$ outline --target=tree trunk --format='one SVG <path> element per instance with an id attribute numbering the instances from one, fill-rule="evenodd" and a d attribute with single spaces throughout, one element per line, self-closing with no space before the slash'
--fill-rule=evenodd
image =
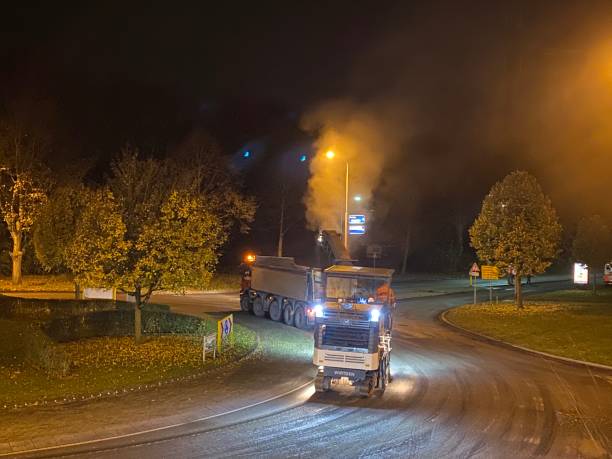
<path id="1" fill-rule="evenodd" d="M 142 340 L 142 313 L 141 306 L 142 308 L 141 291 L 139 287 L 135 291 L 135 299 L 134 322 L 135 328 L 134 332 L 135 342 L 136 344 L 140 344 Z"/>
<path id="2" fill-rule="evenodd" d="M 593 295 L 595 295 L 597 294 L 596 289 L 596 272 L 597 271 L 593 270 L 592 275 L 592 281 Z"/>
<path id="3" fill-rule="evenodd" d="M 523 299 L 522 292 L 521 275 L 517 274 L 516 273 L 514 281 L 515 283 L 515 288 L 516 304 L 519 309 L 523 309 Z"/>
<path id="4" fill-rule="evenodd" d="M 23 255 L 22 246 L 22 236 L 20 232 L 16 232 L 11 234 L 13 241 L 13 249 L 11 254 L 12 260 L 12 284 L 16 286 L 21 285 L 22 281 L 22 259 Z"/>
<path id="5" fill-rule="evenodd" d="M 406 236 L 404 244 L 403 256 L 402 263 L 401 273 L 402 275 L 406 273 L 407 265 L 407 261 L 410 251 L 410 244 L 411 234 L 409 226 L 406 232 Z"/>

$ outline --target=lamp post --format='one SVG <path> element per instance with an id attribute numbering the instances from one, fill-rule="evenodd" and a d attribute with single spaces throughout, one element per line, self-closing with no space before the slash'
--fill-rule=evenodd
<path id="1" fill-rule="evenodd" d="M 345 203 L 343 227 L 344 227 L 343 234 L 343 240 L 344 246 L 348 253 L 348 212 L 349 190 L 349 163 L 346 159 L 345 187 Z M 334 151 L 328 150 L 326 153 L 326 157 L 329 159 L 334 159 L 335 155 Z"/>

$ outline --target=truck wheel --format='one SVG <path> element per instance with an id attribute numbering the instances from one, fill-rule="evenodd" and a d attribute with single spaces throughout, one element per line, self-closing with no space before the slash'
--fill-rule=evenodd
<path id="1" fill-rule="evenodd" d="M 381 362 L 379 378 L 379 387 L 381 394 L 383 394 L 390 381 L 390 368 L 388 360 L 386 359 Z"/>
<path id="2" fill-rule="evenodd" d="M 283 313 L 283 322 L 287 325 L 293 325 L 293 319 L 294 321 L 292 308 L 289 304 L 284 308 Z"/>
<path id="3" fill-rule="evenodd" d="M 253 307 L 250 300 L 249 295 L 246 293 L 240 296 L 240 306 L 242 311 L 248 312 L 252 312 Z"/>
<path id="4" fill-rule="evenodd" d="M 301 305 L 296 307 L 294 314 L 294 326 L 297 328 L 301 329 L 305 329 L 307 325 L 306 315 L 303 305 L 302 307 Z"/>
<path id="5" fill-rule="evenodd" d="M 265 312 L 263 300 L 261 297 L 262 296 L 258 296 L 254 299 L 253 304 L 253 313 L 258 317 L 263 317 L 265 316 Z"/>
<path id="6" fill-rule="evenodd" d="M 365 377 L 367 378 L 355 387 L 357 391 L 362 397 L 366 397 L 366 398 L 371 396 L 374 385 L 374 382 L 372 376 Z"/>
<path id="7" fill-rule="evenodd" d="M 280 321 L 282 317 L 282 312 L 281 303 L 278 298 L 275 297 L 269 301 L 269 314 L 271 319 L 275 321 Z"/>

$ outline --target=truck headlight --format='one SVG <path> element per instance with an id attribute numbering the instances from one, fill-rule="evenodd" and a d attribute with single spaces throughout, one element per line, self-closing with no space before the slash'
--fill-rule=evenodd
<path id="1" fill-rule="evenodd" d="M 380 314 L 380 310 L 376 309 L 372 309 L 370 313 L 370 320 L 373 322 L 378 322 L 379 320 Z"/>
<path id="2" fill-rule="evenodd" d="M 322 318 L 323 316 L 323 306 L 320 304 L 316 304 L 314 307 L 314 309 L 315 317 Z"/>

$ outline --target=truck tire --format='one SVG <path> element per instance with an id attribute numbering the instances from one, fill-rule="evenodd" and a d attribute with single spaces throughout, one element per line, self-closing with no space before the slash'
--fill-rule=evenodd
<path id="1" fill-rule="evenodd" d="M 240 298 L 240 304 L 241 310 L 247 312 L 251 312 L 251 314 L 253 310 L 253 306 L 250 300 L 249 295 L 248 293 L 244 293 Z"/>
<path id="2" fill-rule="evenodd" d="M 282 318 L 282 308 L 280 299 L 278 297 L 274 297 L 270 300 L 269 305 L 269 312 L 270 318 L 274 321 L 280 321 Z"/>
<path id="3" fill-rule="evenodd" d="M 294 326 L 297 328 L 302 329 L 306 329 L 307 325 L 307 321 L 305 307 L 304 309 L 303 305 L 298 305 L 295 309 L 293 316 L 294 316 Z"/>
<path id="4" fill-rule="evenodd" d="M 258 295 L 254 300 L 253 303 L 253 313 L 258 317 L 265 317 L 266 312 L 265 314 L 264 303 L 262 297 Z"/>
<path id="5" fill-rule="evenodd" d="M 293 326 L 293 320 L 294 322 L 293 311 L 292 306 L 288 304 L 289 305 L 286 305 L 283 311 L 283 322 L 287 325 Z"/>

